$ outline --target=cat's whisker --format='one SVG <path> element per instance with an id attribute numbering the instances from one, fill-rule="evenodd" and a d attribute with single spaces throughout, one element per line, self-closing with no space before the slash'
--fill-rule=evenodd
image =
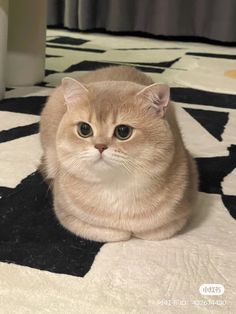
<path id="1" fill-rule="evenodd" d="M 124 162 L 122 163 L 123 169 L 124 167 L 126 171 L 130 174 L 132 174 L 133 170 L 132 172 L 132 168 L 131 168 Z"/>
<path id="2" fill-rule="evenodd" d="M 148 168 L 150 167 L 145 166 L 143 163 L 138 161 L 137 159 L 133 160 L 129 158 L 126 159 L 127 164 L 129 164 L 129 165 L 133 172 L 134 171 L 141 171 L 141 172 L 150 176 L 151 176 L 153 172 Z"/>
<path id="3" fill-rule="evenodd" d="M 68 170 L 61 168 L 60 170 L 59 168 L 60 177 L 61 175 L 62 183 L 66 178 L 66 177 L 70 175 L 70 172 Z M 66 167 L 67 165 L 67 169 L 71 169 L 71 171 L 73 166 L 73 171 L 76 170 L 77 166 L 75 169 L 74 166 L 75 165 L 79 162 L 75 159 L 72 159 L 71 161 L 70 159 L 70 163 L 68 159 L 67 162 L 68 160 Z"/>

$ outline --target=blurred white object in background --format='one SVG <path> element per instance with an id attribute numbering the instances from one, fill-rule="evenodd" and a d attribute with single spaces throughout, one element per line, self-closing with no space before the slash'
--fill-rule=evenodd
<path id="1" fill-rule="evenodd" d="M 13 0 L 9 0 L 8 29 L 8 50 L 6 60 L 6 86 L 23 85 L 32 85 L 43 80 L 44 76 L 45 56 L 46 23 L 47 15 L 47 0 L 42 0 L 38 1 L 24 0 L 17 1 Z"/>
<path id="2" fill-rule="evenodd" d="M 1 100 L 4 96 L 5 90 L 5 72 L 7 44 L 7 39 L 8 19 L 8 0 L 0 0 L 0 98 Z"/>
<path id="3" fill-rule="evenodd" d="M 5 87 L 33 85 L 43 80 L 44 76 L 45 62 L 45 48 L 46 30 L 47 8 L 47 0 L 34 1 L 28 0 L 22 0 L 18 1 L 12 0 L 0 0 L 0 99 L 4 98 Z"/>

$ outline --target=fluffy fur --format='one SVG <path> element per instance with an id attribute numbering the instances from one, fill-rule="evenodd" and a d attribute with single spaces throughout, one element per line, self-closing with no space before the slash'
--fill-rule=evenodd
<path id="1" fill-rule="evenodd" d="M 67 78 L 63 80 L 62 85 L 57 88 L 49 98 L 41 116 L 40 133 L 43 150 L 42 167 L 45 177 L 51 180 L 54 200 L 54 208 L 57 217 L 63 226 L 79 236 L 96 241 L 116 241 L 127 240 L 132 236 L 149 240 L 159 240 L 171 237 L 184 226 L 190 214 L 197 192 L 197 173 L 194 161 L 184 146 L 176 120 L 173 108 L 169 100 L 169 86 L 154 84 L 150 78 L 141 72 L 129 67 L 111 67 L 92 72 L 81 78 L 80 82 Z M 133 127 L 133 135 L 127 140 L 121 141 L 114 137 L 114 128 L 120 124 L 126 124 Z M 87 138 L 81 138 L 77 132 L 77 126 L 80 121 L 88 123 L 92 126 L 94 134 Z M 109 147 L 101 155 L 95 146 L 101 142 Z"/>

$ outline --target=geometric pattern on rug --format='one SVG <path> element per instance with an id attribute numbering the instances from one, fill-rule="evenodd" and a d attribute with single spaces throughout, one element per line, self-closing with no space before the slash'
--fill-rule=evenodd
<path id="1" fill-rule="evenodd" d="M 36 86 L 9 88 L 6 93 L 6 98 L 0 102 L 0 122 L 3 112 L 14 121 L 5 128 L 0 128 L 0 171 L 2 175 L 0 183 L 0 262 L 13 263 L 55 273 L 66 274 L 81 277 L 87 276 L 95 260 L 99 258 L 100 249 L 104 247 L 104 252 L 112 245 L 85 240 L 75 236 L 60 226 L 53 213 L 51 192 L 41 176 L 37 171 L 41 153 L 38 136 L 38 124 L 39 116 L 47 97 L 64 76 L 78 77 L 87 72 L 104 66 L 122 64 L 134 66 L 148 74 L 156 81 L 167 83 L 171 86 L 171 93 L 186 145 L 196 159 L 200 174 L 200 191 L 203 199 L 214 200 L 216 207 L 220 212 L 216 214 L 228 221 L 229 226 L 236 218 L 236 189 L 231 187 L 236 185 L 236 93 L 231 84 L 234 79 L 222 76 L 221 85 L 222 92 L 219 92 L 218 79 L 219 72 L 212 74 L 212 84 L 208 90 L 199 84 L 202 73 L 200 58 L 205 66 L 210 58 L 218 58 L 219 65 L 222 59 L 225 68 L 231 68 L 225 66 L 234 56 L 230 48 L 218 47 L 215 55 L 211 52 L 213 47 L 207 45 L 158 41 L 134 38 L 120 39 L 114 36 L 75 33 L 57 30 L 48 32 L 45 79 Z M 197 84 L 185 84 L 185 73 L 187 78 L 193 69 Z M 21 114 L 36 119 L 25 124 L 20 119 Z M 142 242 L 135 240 L 134 245 L 142 246 Z M 214 74 L 217 82 L 214 87 Z M 105 309 L 102 313 L 109 313 Z"/>
<path id="2" fill-rule="evenodd" d="M 224 196 L 224 204 L 228 209 L 233 218 L 236 216 L 236 195 L 223 195 L 221 187 L 221 183 L 226 175 L 228 175 L 236 166 L 235 147 L 231 147 L 229 156 L 205 158 L 197 158 L 200 175 L 200 191 L 220 194 Z M 210 92 L 196 90 L 189 88 L 176 87 L 172 89 L 172 99 L 186 103 L 193 103 L 206 106 L 215 106 L 223 108 L 236 108 L 236 95 L 214 93 Z M 150 75 L 152 73 L 162 73 L 167 69 L 174 65 L 181 57 L 169 61 L 153 62 L 127 62 L 81 61 L 76 64 L 70 66 L 63 71 L 66 75 L 81 71 L 89 71 L 107 66 L 121 64 L 132 65 L 145 72 Z M 184 108 L 191 116 L 195 120 L 212 135 L 222 142 L 222 134 L 227 123 L 229 112 L 188 108 Z M 26 96 L 24 97 L 10 97 L 5 99 L 0 102 L 0 111 L 23 113 L 34 115 L 40 114 L 46 100 L 46 96 Z M 12 249 L 5 251 L 1 248 L 0 256 L 1 260 L 17 262 L 31 266 L 49 270 L 54 269 L 60 273 L 60 267 L 57 267 L 58 255 L 52 253 L 52 257 L 46 258 L 47 254 L 46 249 L 42 256 L 44 260 L 49 260 L 45 267 L 40 262 L 37 253 L 27 261 L 26 257 L 22 258 L 18 258 L 18 252 L 9 257 L 8 254 L 12 254 Z M 27 190 L 31 180 L 36 180 L 40 188 L 46 190 L 45 184 L 38 173 L 33 173 L 19 184 L 11 193 L 4 193 L 6 187 L 1 187 L 0 192 L 2 191 L 1 200 L 4 216 L 8 217 L 8 211 L 16 201 L 16 195 L 20 198 L 19 190 Z M 67 49 L 74 51 L 74 49 L 78 50 L 84 44 L 90 42 L 87 40 L 65 36 L 61 36 L 48 40 L 48 43 L 55 43 L 55 46 L 48 45 L 53 50 L 62 49 L 61 55 L 66 56 Z M 0 143 L 14 139 L 30 135 L 38 132 L 38 123 L 28 125 L 1 131 L 0 134 Z M 2 238 L 6 234 L 10 228 L 20 230 L 18 226 L 13 223 L 16 219 L 6 221 L 1 230 Z M 27 238 L 21 238 L 21 235 L 13 237 L 12 233 L 10 238 L 5 239 L 9 242 L 27 241 Z M 32 186 L 29 197 L 31 198 L 35 195 L 40 195 L 36 185 L 32 181 Z M 45 88 L 47 85 L 47 77 L 58 72 L 57 70 L 45 69 Z M 71 271 L 62 268 L 62 272 L 79 275 L 85 273 L 82 271 L 74 272 L 72 262 L 70 266 Z M 24 212 L 25 218 L 25 225 L 31 226 L 33 218 L 28 213 Z M 28 210 L 33 206 L 32 201 L 24 198 L 25 203 L 24 208 L 29 207 Z M 32 227 L 31 233 L 38 233 L 38 238 L 42 232 Z M 35 204 L 34 208 L 40 207 L 40 202 L 45 201 L 41 199 L 37 199 L 37 205 Z M 52 203 L 48 201 L 47 206 L 47 210 L 51 211 L 52 207 Z M 98 53 L 95 48 L 91 50 L 94 54 Z M 86 240 L 79 239 L 80 243 L 86 243 Z M 66 255 L 61 247 L 61 256 Z M 49 263 L 51 259 L 55 261 L 54 265 Z M 93 247 L 91 245 L 91 252 L 96 252 Z M 15 214 L 17 217 L 17 205 L 16 203 Z M 230 202 L 225 199 L 230 196 Z M 65 238 L 67 231 L 63 230 Z M 36 211 L 38 214 L 40 219 L 40 212 Z M 99 248 L 99 243 L 95 245 Z M 46 194 L 50 194 L 49 190 Z M 54 57 L 57 56 L 55 52 Z M 32 234 L 28 236 L 31 238 Z"/>
<path id="3" fill-rule="evenodd" d="M 82 239 L 78 239 L 75 235 L 66 230 L 58 223 L 52 210 L 52 199 L 50 190 L 40 174 L 35 172 L 23 180 L 16 188 L 8 190 L 2 191 L 2 197 L 0 201 L 1 209 L 1 222 L 0 237 L 1 241 L 0 252 L 0 260 L 6 262 L 12 262 L 54 272 L 80 276 L 84 276 L 90 268 L 93 261 L 102 244 Z"/>
<path id="4" fill-rule="evenodd" d="M 187 108 L 184 109 L 196 120 L 212 135 L 220 141 L 222 141 L 222 137 L 221 136 L 224 130 L 224 128 L 228 120 L 228 113 L 226 112 L 217 112 L 205 110 L 202 110 Z"/>

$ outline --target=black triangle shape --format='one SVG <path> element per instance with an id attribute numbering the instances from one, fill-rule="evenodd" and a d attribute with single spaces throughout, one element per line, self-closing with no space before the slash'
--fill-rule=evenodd
<path id="1" fill-rule="evenodd" d="M 0 240 L 0 261 L 3 262 L 13 263 L 38 269 L 49 271 L 56 273 L 61 273 L 75 276 L 84 277 L 91 267 L 97 254 L 104 243 L 87 240 L 74 235 L 61 226 L 55 216 L 53 209 L 53 201 L 50 189 L 39 172 L 35 172 L 24 179 L 15 188 L 11 189 L 0 187 L 0 191 L 2 195 L 0 199 L 1 217 Z"/>
<path id="2" fill-rule="evenodd" d="M 221 112 L 204 110 L 188 108 L 184 108 L 187 112 L 205 128 L 210 134 L 214 136 L 217 140 L 222 141 L 222 137 L 221 136 L 224 130 L 224 128 L 228 120 L 228 113 L 226 112 Z"/>
<path id="3" fill-rule="evenodd" d="M 145 66 L 160 67 L 164 67 L 168 68 L 172 66 L 175 63 L 181 59 L 182 58 L 176 58 L 176 59 L 169 61 L 164 61 L 156 63 L 142 62 L 131 62 L 131 64 L 143 65 Z"/>
<path id="4" fill-rule="evenodd" d="M 236 219 L 236 196 L 232 195 L 222 195 L 222 200 L 225 206 L 228 210 L 233 218 Z"/>

